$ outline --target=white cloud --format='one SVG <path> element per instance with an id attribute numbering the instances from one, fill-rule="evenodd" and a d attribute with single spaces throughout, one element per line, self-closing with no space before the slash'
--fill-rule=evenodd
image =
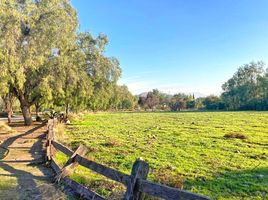
<path id="1" fill-rule="evenodd" d="M 120 84 L 124 84 L 128 86 L 129 90 L 134 94 L 140 94 L 140 93 L 149 91 L 155 88 L 156 87 L 152 87 L 156 84 L 154 82 L 150 81 L 132 81 L 128 82 L 120 81 Z"/>
<path id="2" fill-rule="evenodd" d="M 221 88 L 221 82 L 222 81 L 218 80 L 218 83 L 208 84 L 206 80 L 206 82 L 202 82 L 202 79 L 198 80 L 195 82 L 191 81 L 189 84 L 185 83 L 181 83 L 177 80 L 167 80 L 165 76 L 158 71 L 147 71 L 143 72 L 137 73 L 132 76 L 120 79 L 119 84 L 123 84 L 127 85 L 130 91 L 134 94 L 141 94 L 141 93 L 150 91 L 153 89 L 158 89 L 163 92 L 166 93 L 170 94 L 181 93 L 191 94 L 193 93 L 197 95 L 195 96 L 204 96 L 212 94 L 216 95 L 220 95 L 222 91 Z M 151 78 L 154 77 L 153 79 Z"/>
<path id="3" fill-rule="evenodd" d="M 186 86 L 182 84 L 177 83 L 169 84 L 163 84 L 159 82 L 155 81 L 146 81 L 142 80 L 141 81 L 139 77 L 136 78 L 132 77 L 131 79 L 127 79 L 123 80 L 120 81 L 120 84 L 124 84 L 128 86 L 129 90 L 134 94 L 142 94 L 140 93 L 151 91 L 152 89 L 156 89 L 156 88 L 163 92 L 170 94 L 173 94 L 181 92 L 182 93 L 192 94 L 193 93 L 197 94 L 199 96 L 203 96 L 212 94 L 216 95 L 220 95 L 221 91 L 221 87 L 220 85 L 216 85 L 204 86 L 200 85 L 195 87 Z"/>

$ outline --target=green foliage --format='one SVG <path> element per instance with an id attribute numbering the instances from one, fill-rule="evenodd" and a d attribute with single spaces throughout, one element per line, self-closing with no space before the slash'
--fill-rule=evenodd
<path id="1" fill-rule="evenodd" d="M 226 105 L 228 109 L 233 110 L 264 110 L 268 109 L 268 90 L 267 73 L 264 72 L 264 68 L 265 66 L 263 62 L 250 62 L 252 63 L 246 64 L 239 68 L 237 72 L 233 76 L 233 77 L 226 82 L 222 87 L 224 91 L 222 95 L 222 98 Z"/>
<path id="2" fill-rule="evenodd" d="M 160 92 L 158 89 L 152 89 L 154 90 L 149 92 L 146 94 L 141 94 L 143 95 L 139 96 L 138 103 L 141 108 L 155 110 L 153 109 L 163 110 L 167 109 L 168 104 L 170 99 L 170 96 L 165 94 L 165 93 Z"/>
<path id="3" fill-rule="evenodd" d="M 124 86 L 114 86 L 114 90 L 111 98 L 110 101 L 111 108 L 115 110 L 133 110 L 136 104 L 136 99 L 128 90 L 127 86 L 123 85 Z"/>
<path id="4" fill-rule="evenodd" d="M 129 109 L 134 107 L 134 102 L 133 97 L 125 86 L 117 86 L 117 82 L 121 74 L 121 70 L 119 62 L 116 58 L 110 58 L 104 55 L 108 39 L 106 35 L 102 34 L 95 38 L 89 33 L 85 32 L 81 33 L 77 33 L 78 22 L 76 13 L 68 0 L 21 1 L 13 0 L 2 0 L 0 10 L 0 76 L 1 80 L 0 85 L 0 96 L 13 93 L 19 100 L 26 124 L 31 124 L 31 118 L 30 107 L 35 104 L 37 113 L 41 107 L 46 108 L 63 109 L 64 107 L 67 115 L 69 110 L 76 111 L 85 109 L 100 110 L 105 110 L 114 108 L 119 109 Z M 118 92 L 118 97 L 115 97 L 115 92 Z"/>
<path id="5" fill-rule="evenodd" d="M 188 95 L 186 95 L 182 93 L 177 93 L 179 94 L 175 94 L 172 98 L 170 102 L 170 107 L 172 111 L 179 111 L 183 109 L 186 109 L 187 107 L 187 102 L 190 100 Z"/>
<path id="6" fill-rule="evenodd" d="M 262 199 L 263 195 L 268 195 L 268 175 L 267 171 L 268 163 L 268 150 L 264 147 L 268 142 L 267 134 L 268 124 L 268 112 L 184 112 L 176 113 L 166 112 L 164 113 L 111 113 L 91 114 L 86 116 L 80 121 L 75 121 L 73 125 L 67 127 L 65 142 L 78 144 L 82 142 L 90 149 L 89 158 L 113 168 L 129 174 L 133 163 L 140 156 L 150 164 L 149 179 L 188 190 L 194 192 L 207 195 L 213 199 L 243 199 L 247 200 Z M 85 175 L 86 180 L 92 184 L 101 179 L 90 175 L 88 169 L 81 169 L 73 175 L 76 177 Z M 231 136 L 226 139 L 226 135 Z"/>
<path id="7" fill-rule="evenodd" d="M 157 90 L 153 90 L 152 92 L 148 92 L 146 96 L 144 95 L 140 96 L 138 102 L 140 106 L 146 110 L 147 107 L 151 109 L 156 108 L 160 110 L 166 110 L 167 107 L 162 105 L 168 105 L 171 111 L 178 111 L 190 109 L 215 110 L 268 110 L 268 67 L 265 73 L 265 64 L 262 62 L 252 62 L 241 66 L 233 76 L 232 78 L 222 85 L 223 92 L 220 97 L 212 95 L 195 99 L 194 95 L 188 95 L 183 93 L 179 93 L 174 95 L 167 95 L 162 93 Z"/>
<path id="8" fill-rule="evenodd" d="M 11 89 L 20 101 L 26 124 L 31 124 L 30 106 L 43 97 L 51 101 L 52 86 L 56 81 L 55 75 L 57 71 L 61 71 L 62 66 L 56 64 L 53 60 L 62 61 L 68 57 L 67 53 L 72 45 L 75 43 L 75 36 L 77 25 L 78 24 L 75 10 L 70 6 L 69 1 L 65 0 L 43 1 L 17 1 L 13 0 L 9 1 L 1 1 L 0 11 L 1 27 L 0 36 L 1 38 L 0 45 L 3 50 L 2 52 L 0 70 L 4 72 L 0 76 L 6 80 L 4 84 Z M 55 48 L 59 49 L 59 56 L 53 59 L 52 50 Z"/>
<path id="9" fill-rule="evenodd" d="M 226 107 L 225 106 L 220 97 L 212 95 L 208 96 L 204 98 L 202 98 L 203 104 L 205 109 L 210 110 L 222 110 Z"/>
<path id="10" fill-rule="evenodd" d="M 148 108 L 152 110 L 156 109 L 159 110 L 165 110 L 178 111 L 188 109 L 195 109 L 196 105 L 196 101 L 195 100 L 194 95 L 187 95 L 183 93 L 179 93 L 174 95 L 168 95 L 159 91 L 160 90 L 155 89 L 151 92 L 148 92 L 145 97 L 144 95 L 139 97 L 139 99 L 138 104 L 143 108 L 146 110 Z"/>

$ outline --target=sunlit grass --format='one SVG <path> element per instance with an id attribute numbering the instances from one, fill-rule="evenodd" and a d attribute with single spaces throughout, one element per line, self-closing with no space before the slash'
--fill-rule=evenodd
<path id="1" fill-rule="evenodd" d="M 86 115 L 82 120 L 77 120 L 67 128 L 67 143 L 76 148 L 80 143 L 84 144 L 89 148 L 90 152 L 87 156 L 91 159 L 121 171 L 129 174 L 133 163 L 137 158 L 141 157 L 149 163 L 151 170 L 148 179 L 209 196 L 215 199 L 268 199 L 268 112 L 187 112 L 183 113 L 103 113 Z M 77 180 L 81 179 L 85 182 L 89 182 L 88 176 L 82 178 L 86 169 L 82 169 L 77 173 L 73 173 Z M 237 135 L 243 138 L 226 137 L 226 135 Z"/>

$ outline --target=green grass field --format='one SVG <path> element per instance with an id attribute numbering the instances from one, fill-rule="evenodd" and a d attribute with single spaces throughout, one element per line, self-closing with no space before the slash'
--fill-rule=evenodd
<path id="1" fill-rule="evenodd" d="M 74 121 L 72 125 L 67 127 L 65 142 L 74 148 L 81 143 L 85 145 L 90 149 L 89 158 L 113 168 L 129 174 L 133 163 L 137 158 L 141 157 L 150 164 L 151 170 L 148 179 L 208 196 L 214 199 L 268 199 L 268 112 L 182 112 L 180 113 L 103 113 L 86 115 L 82 119 Z M 105 184 L 105 188 L 99 183 L 101 178 L 90 175 L 87 169 L 79 167 L 71 177 L 83 183 L 98 188 L 97 191 L 103 195 L 108 196 L 119 188 L 112 184 Z M 62 156 L 58 155 L 58 159 L 65 160 Z M 236 136 L 240 138 L 231 138 Z"/>

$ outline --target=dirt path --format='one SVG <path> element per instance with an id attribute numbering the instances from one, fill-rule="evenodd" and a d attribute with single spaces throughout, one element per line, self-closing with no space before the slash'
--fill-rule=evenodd
<path id="1" fill-rule="evenodd" d="M 0 134 L 0 199 L 10 200 L 17 199 L 21 200 L 40 199 L 52 200 L 65 199 L 74 199 L 74 197 L 70 195 L 70 192 L 66 189 L 61 188 L 53 183 L 53 171 L 44 164 L 45 137 L 46 125 L 36 124 L 30 127 L 25 127 L 20 123 L 12 124 L 12 128 L 18 132 L 14 135 Z"/>

